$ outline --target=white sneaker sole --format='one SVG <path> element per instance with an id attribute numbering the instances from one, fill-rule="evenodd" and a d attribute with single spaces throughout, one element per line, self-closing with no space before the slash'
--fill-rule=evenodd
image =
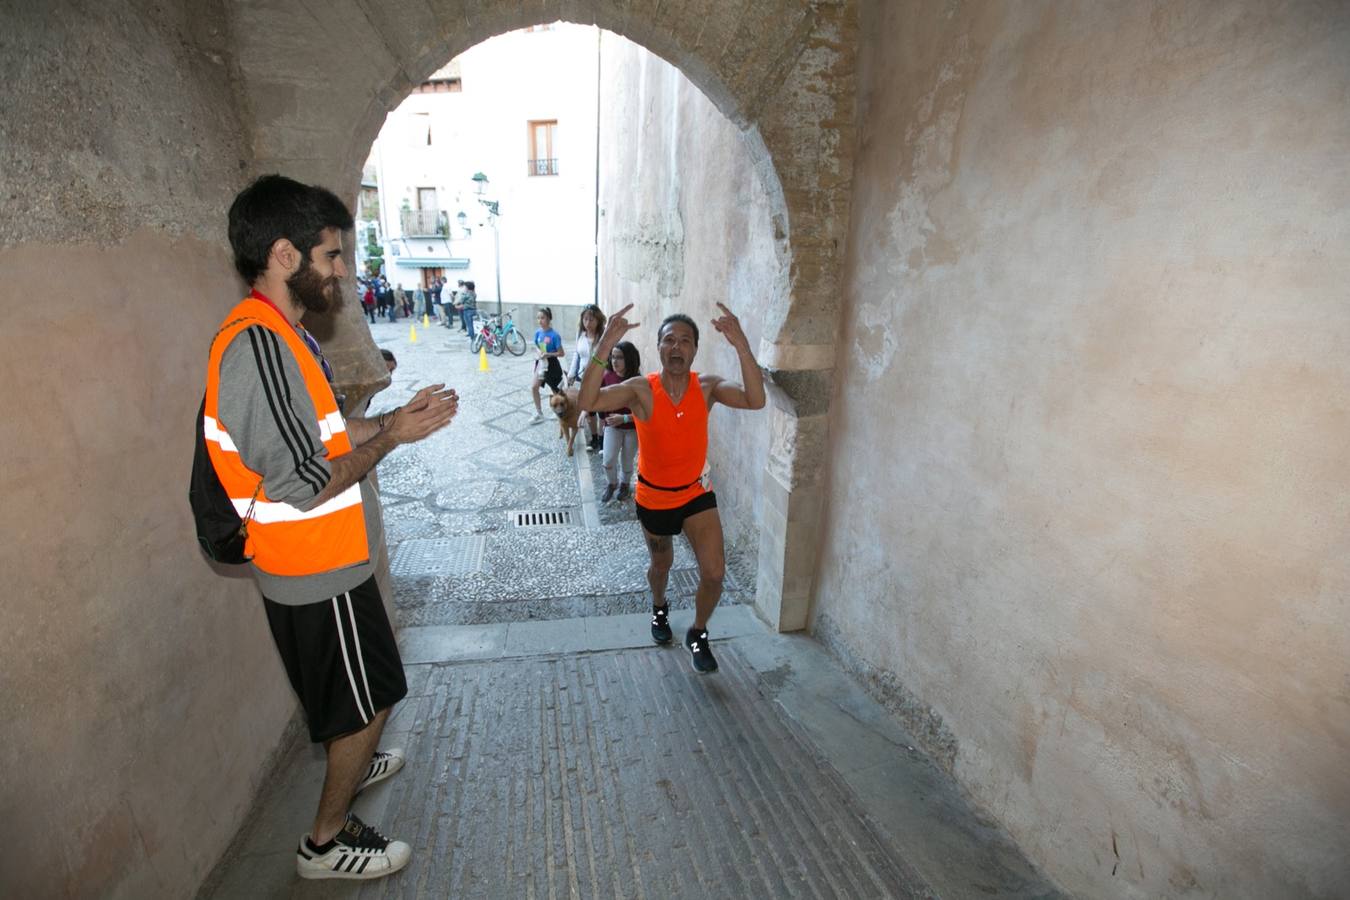
<path id="1" fill-rule="evenodd" d="M 297 858 L 297 873 L 302 879 L 315 880 L 337 879 L 344 880 L 371 880 L 394 874 L 406 867 L 411 857 L 410 853 L 399 861 L 391 861 L 391 868 L 375 871 L 367 870 L 363 872 L 344 872 L 319 865 L 300 857 Z"/>

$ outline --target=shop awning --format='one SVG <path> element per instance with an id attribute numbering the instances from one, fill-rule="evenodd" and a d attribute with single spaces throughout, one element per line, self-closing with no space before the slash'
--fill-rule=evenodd
<path id="1" fill-rule="evenodd" d="M 469 258 L 453 256 L 449 240 L 442 238 L 406 238 L 390 241 L 389 259 L 397 265 L 408 267 L 459 269 L 467 269 L 470 264 Z"/>

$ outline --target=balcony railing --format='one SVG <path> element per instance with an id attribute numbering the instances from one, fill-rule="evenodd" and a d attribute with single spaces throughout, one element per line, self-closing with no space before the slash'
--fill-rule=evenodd
<path id="1" fill-rule="evenodd" d="M 528 176 L 551 176 L 558 175 L 558 158 L 550 158 L 548 159 L 534 159 L 528 160 Z"/>
<path id="2" fill-rule="evenodd" d="M 400 214 L 402 231 L 405 236 L 449 236 L 449 222 L 448 215 L 445 211 L 435 210 L 402 210 Z"/>

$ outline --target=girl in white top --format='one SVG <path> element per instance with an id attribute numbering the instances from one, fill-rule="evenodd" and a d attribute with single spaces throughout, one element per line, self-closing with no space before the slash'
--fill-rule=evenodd
<path id="1" fill-rule="evenodd" d="M 606 320 L 606 316 L 597 305 L 591 304 L 584 307 L 581 312 L 575 349 L 568 373 L 568 387 L 578 383 L 583 375 L 603 331 Z M 593 453 L 601 448 L 602 432 L 598 414 L 581 411 L 578 427 L 584 419 L 588 437 L 588 449 Z"/>

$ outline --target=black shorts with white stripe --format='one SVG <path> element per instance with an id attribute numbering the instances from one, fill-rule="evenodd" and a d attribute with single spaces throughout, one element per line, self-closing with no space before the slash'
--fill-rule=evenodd
<path id="1" fill-rule="evenodd" d="M 312 741 L 323 742 L 364 728 L 380 711 L 391 707 L 408 693 L 403 666 L 374 576 L 350 591 L 317 603 L 295 606 L 263 599 L 273 636 L 291 683 L 304 707 Z"/>

